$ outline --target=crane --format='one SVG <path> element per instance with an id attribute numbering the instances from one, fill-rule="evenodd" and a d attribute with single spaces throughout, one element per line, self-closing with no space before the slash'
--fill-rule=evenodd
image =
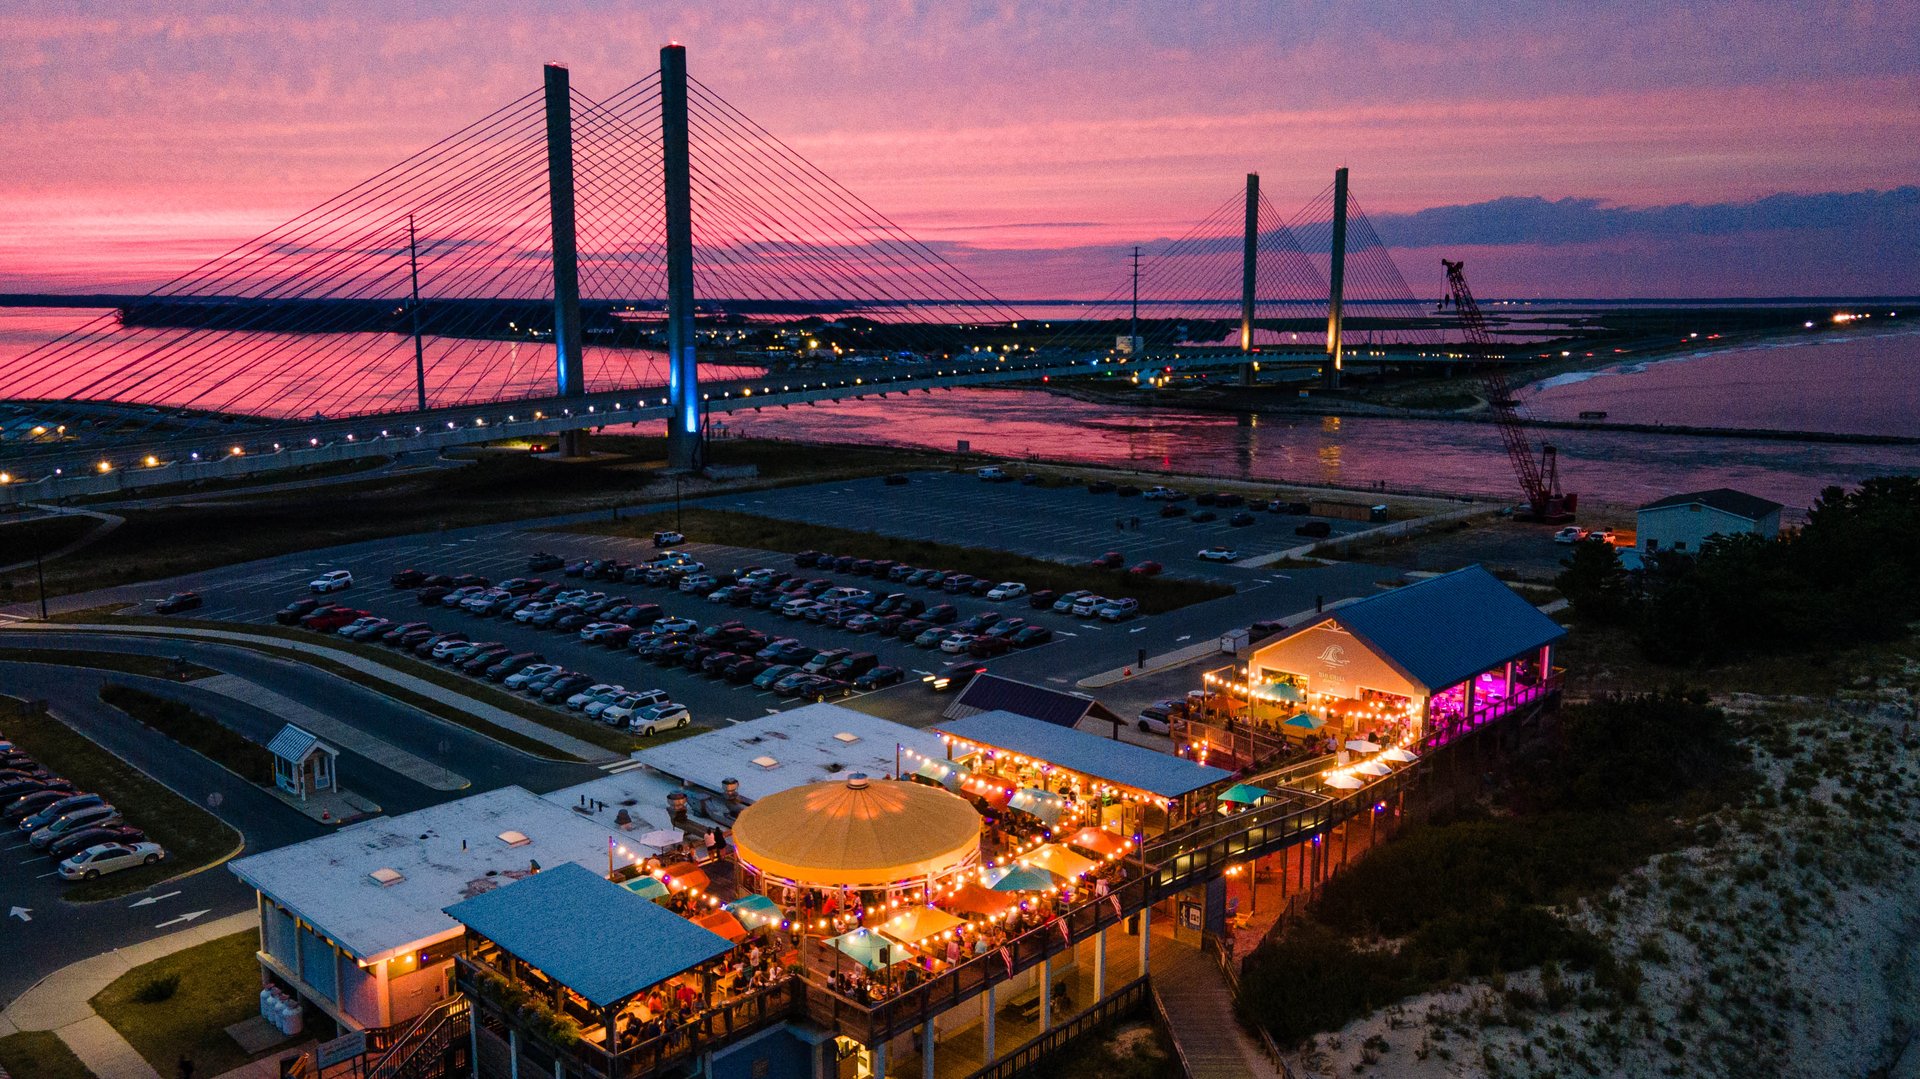
<path id="1" fill-rule="evenodd" d="M 1504 371 L 1492 358 L 1493 340 L 1464 276 L 1464 262 L 1443 259 L 1449 292 L 1441 302 L 1443 308 L 1450 298 L 1460 318 L 1469 345 L 1479 353 L 1477 376 L 1528 504 L 1530 518 L 1548 523 L 1572 519 L 1578 496 L 1561 493 L 1557 469 L 1557 449 L 1551 444 L 1544 444 L 1536 461 Z"/>

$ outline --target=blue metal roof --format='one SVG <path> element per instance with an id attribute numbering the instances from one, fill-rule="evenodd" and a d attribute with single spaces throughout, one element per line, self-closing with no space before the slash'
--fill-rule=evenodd
<path id="1" fill-rule="evenodd" d="M 445 908 L 446 913 L 579 994 L 597 1008 L 615 1004 L 730 950 L 728 940 L 574 863 L 566 863 Z"/>
<path id="2" fill-rule="evenodd" d="M 956 718 L 984 711 L 1006 711 L 1071 728 L 1089 713 L 1110 721 L 1118 721 L 1117 717 L 1092 698 L 1022 682 L 983 672 L 974 677 L 945 712 L 946 718 Z"/>
<path id="3" fill-rule="evenodd" d="M 1171 799 L 1231 778 L 1229 772 L 1114 739 L 1107 738 L 1005 711 L 989 711 L 937 724 L 933 729 L 961 740 L 1042 760 L 1085 775 Z"/>
<path id="4" fill-rule="evenodd" d="M 1566 630 L 1477 564 L 1389 591 L 1330 611 L 1332 619 L 1374 647 L 1383 656 L 1430 691 L 1441 690 L 1564 637 Z"/>

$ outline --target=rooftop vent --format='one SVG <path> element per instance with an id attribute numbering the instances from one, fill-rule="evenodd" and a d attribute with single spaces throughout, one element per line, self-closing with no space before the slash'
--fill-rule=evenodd
<path id="1" fill-rule="evenodd" d="M 833 736 L 837 741 L 849 744 L 860 741 L 859 736 L 848 732 L 839 732 Z"/>
<path id="2" fill-rule="evenodd" d="M 762 756 L 753 758 L 751 762 L 765 769 L 770 769 L 776 767 L 778 763 L 777 759 L 770 756 Z"/>
<path id="3" fill-rule="evenodd" d="M 847 780 L 847 788 L 854 790 L 862 790 L 867 788 L 869 781 L 869 777 L 863 773 L 852 773 Z"/>
<path id="4" fill-rule="evenodd" d="M 368 874 L 371 879 L 383 887 L 392 886 L 405 880 L 405 875 L 395 869 L 388 867 L 383 867 L 373 870 Z"/>
<path id="5" fill-rule="evenodd" d="M 508 830 L 498 834 L 497 838 L 509 847 L 518 847 L 528 845 L 531 841 L 527 835 L 517 830 Z"/>

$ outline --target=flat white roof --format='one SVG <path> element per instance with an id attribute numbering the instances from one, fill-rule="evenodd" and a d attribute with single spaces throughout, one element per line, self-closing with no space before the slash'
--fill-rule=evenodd
<path id="1" fill-rule="evenodd" d="M 936 735 L 831 703 L 818 703 L 745 721 L 721 729 L 636 752 L 631 755 L 657 771 L 692 786 L 719 793 L 724 778 L 738 779 L 742 795 L 751 800 L 810 783 L 845 778 L 849 773 L 862 772 L 875 776 L 894 774 L 897 746 L 928 756 L 944 757 L 944 745 Z"/>
<path id="2" fill-rule="evenodd" d="M 228 866 L 242 880 L 284 906 L 363 962 L 373 962 L 454 933 L 460 927 L 442 909 L 528 875 L 533 861 L 548 869 L 570 861 L 604 875 L 610 829 L 519 787 L 508 786 L 398 816 L 378 817 L 343 827 L 328 835 L 233 861 Z M 384 884 L 372 875 L 387 869 L 399 878 Z"/>
<path id="3" fill-rule="evenodd" d="M 659 852 L 638 842 L 638 838 L 648 832 L 665 829 L 688 830 L 672 823 L 667 795 L 685 790 L 678 780 L 642 767 L 634 767 L 542 795 L 544 799 L 616 834 L 621 844 L 648 857 Z M 695 792 L 689 795 L 689 815 L 694 826 L 710 826 L 721 823 L 700 814 L 702 794 Z M 628 813 L 631 826 L 623 830 L 615 820 L 622 809 Z M 716 805 L 724 804 L 721 798 L 710 799 Z"/>

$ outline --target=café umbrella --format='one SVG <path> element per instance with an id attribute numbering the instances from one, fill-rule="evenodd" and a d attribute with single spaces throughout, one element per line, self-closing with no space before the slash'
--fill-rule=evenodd
<path id="1" fill-rule="evenodd" d="M 1364 785 L 1361 780 L 1345 773 L 1326 777 L 1324 781 L 1327 786 L 1342 790 L 1350 790 L 1357 789 Z"/>
<path id="2" fill-rule="evenodd" d="M 1361 774 L 1378 777 L 1390 774 L 1392 770 L 1388 765 L 1376 761 L 1367 761 L 1354 766 L 1353 771 Z"/>
<path id="3" fill-rule="evenodd" d="M 828 939 L 827 943 L 835 949 L 870 970 L 909 958 L 911 954 L 906 947 L 864 927 Z"/>
<path id="4" fill-rule="evenodd" d="M 779 906 L 766 896 L 758 894 L 750 894 L 725 905 L 725 909 L 739 920 L 741 924 L 751 929 L 769 925 L 778 925 L 785 917 Z"/>
<path id="5" fill-rule="evenodd" d="M 1360 753 L 1372 753 L 1381 750 L 1381 745 L 1365 739 L 1353 739 L 1345 742 L 1345 748 L 1350 751 Z"/>
<path id="6" fill-rule="evenodd" d="M 1307 713 L 1301 712 L 1283 721 L 1282 726 L 1307 731 L 1316 731 L 1325 726 L 1325 721 Z"/>
<path id="7" fill-rule="evenodd" d="M 1271 793 L 1263 788 L 1248 784 L 1237 784 L 1225 791 L 1219 796 L 1219 800 L 1243 804 L 1254 804 Z"/>
<path id="8" fill-rule="evenodd" d="M 669 892 L 667 886 L 658 879 L 651 876 L 641 876 L 625 882 L 622 887 L 648 900 L 654 900 L 666 896 Z"/>
<path id="9" fill-rule="evenodd" d="M 987 884 L 992 890 L 1000 892 L 1033 891 L 1045 891 L 1055 886 L 1056 880 L 1052 874 L 1042 869 L 1025 866 L 1004 866 L 986 871 Z"/>
<path id="10" fill-rule="evenodd" d="M 1409 763 L 1418 759 L 1416 754 L 1404 748 L 1398 747 L 1392 747 L 1381 754 L 1381 759 L 1398 763 Z"/>

